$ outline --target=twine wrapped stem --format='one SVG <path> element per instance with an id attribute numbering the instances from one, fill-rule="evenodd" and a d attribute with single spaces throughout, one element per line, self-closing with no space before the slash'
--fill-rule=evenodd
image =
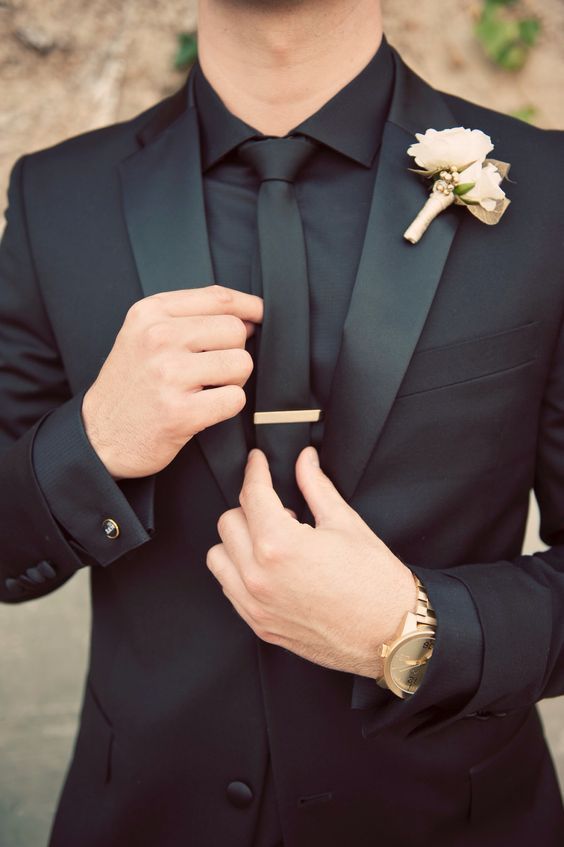
<path id="1" fill-rule="evenodd" d="M 434 190 L 414 220 L 404 234 L 404 238 L 413 244 L 417 243 L 435 218 L 455 201 L 455 196 L 453 192 L 443 193 Z"/>

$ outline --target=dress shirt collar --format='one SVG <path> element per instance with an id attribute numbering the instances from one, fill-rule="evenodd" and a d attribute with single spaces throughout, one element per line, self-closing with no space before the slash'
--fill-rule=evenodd
<path id="1" fill-rule="evenodd" d="M 379 147 L 392 95 L 394 79 L 394 64 L 391 50 L 384 36 L 377 51 L 365 68 L 316 112 L 291 130 L 288 134 L 302 133 L 369 168 Z M 230 112 L 205 76 L 197 60 L 193 69 L 195 100 L 200 128 L 202 152 L 202 168 L 204 172 L 244 141 L 264 134 Z"/>

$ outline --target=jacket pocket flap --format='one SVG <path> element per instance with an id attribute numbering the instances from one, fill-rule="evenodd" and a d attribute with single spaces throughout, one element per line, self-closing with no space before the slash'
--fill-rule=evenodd
<path id="1" fill-rule="evenodd" d="M 455 344 L 416 351 L 411 361 L 397 396 L 403 396 L 450 385 L 507 370 L 526 363 L 534 359 L 538 344 L 539 322 L 532 322 L 492 335 L 484 336 Z"/>

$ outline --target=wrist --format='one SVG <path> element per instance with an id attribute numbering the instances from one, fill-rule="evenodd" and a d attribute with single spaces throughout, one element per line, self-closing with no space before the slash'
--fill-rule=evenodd
<path id="1" fill-rule="evenodd" d="M 114 451 L 104 438 L 97 424 L 99 416 L 96 412 L 95 398 L 93 396 L 92 389 L 89 389 L 84 396 L 81 410 L 82 420 L 86 436 L 92 448 L 108 472 L 114 480 L 118 480 L 124 477 L 119 471 L 118 464 L 114 457 Z"/>
<path id="2" fill-rule="evenodd" d="M 399 565 L 396 578 L 388 590 L 388 600 L 385 618 L 378 628 L 378 621 L 372 618 L 369 623 L 368 630 L 373 635 L 366 640 L 363 651 L 362 664 L 362 670 L 356 671 L 362 675 L 377 679 L 383 675 L 384 661 L 380 656 L 382 645 L 391 642 L 399 635 L 407 614 L 415 611 L 417 603 L 417 588 L 414 574 L 398 560 Z M 381 607 L 381 599 L 379 595 L 377 604 Z M 374 637 L 375 631 L 379 634 Z"/>
<path id="3" fill-rule="evenodd" d="M 417 588 L 415 576 L 409 568 L 402 564 L 402 569 L 399 573 L 398 583 L 393 593 L 393 599 L 390 606 L 390 613 L 387 628 L 377 648 L 376 653 L 377 657 L 374 663 L 374 669 L 371 675 L 378 679 L 384 675 L 384 660 L 381 656 L 381 649 L 384 644 L 389 643 L 398 637 L 405 621 L 407 614 L 415 612 L 417 604 Z"/>
<path id="4" fill-rule="evenodd" d="M 383 634 L 381 643 L 385 643 L 397 637 L 405 619 L 406 614 L 410 612 L 415 613 L 417 606 L 417 587 L 415 574 L 406 566 L 402 563 L 401 568 L 398 572 L 398 577 L 390 597 L 389 613 L 387 621 L 386 631 Z"/>

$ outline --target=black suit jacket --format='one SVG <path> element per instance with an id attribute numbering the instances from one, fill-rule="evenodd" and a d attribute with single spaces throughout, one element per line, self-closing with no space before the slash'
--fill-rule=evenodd
<path id="1" fill-rule="evenodd" d="M 563 134 L 537 129 L 429 88 L 395 54 L 396 80 L 362 258 L 343 334 L 321 453 L 322 465 L 349 503 L 426 584 L 438 614 L 437 648 L 420 691 L 405 703 L 366 679 L 322 668 L 257 639 L 229 604 L 205 565 L 206 550 L 217 541 L 216 520 L 237 501 L 246 454 L 242 417 L 201 432 L 158 477 L 119 485 L 108 476 L 86 439 L 80 417 L 81 396 L 96 376 L 133 301 L 155 292 L 210 284 L 213 278 L 206 233 L 195 113 L 183 91 L 129 122 L 93 132 L 19 161 L 13 170 L 7 228 L 0 253 L 0 596 L 6 602 L 42 597 L 85 565 L 91 568 L 93 616 L 92 643 L 80 730 L 52 836 L 52 847 L 251 845 L 270 748 L 285 847 L 363 847 L 419 844 L 478 847 L 562 843 L 562 802 L 534 703 L 564 691 L 564 429 L 563 238 L 558 187 L 563 181 Z M 401 237 L 429 190 L 406 167 L 414 132 L 462 125 L 491 134 L 497 158 L 512 162 L 511 206 L 497 228 L 485 227 L 460 207 L 443 212 L 416 247 Z M 520 556 L 531 486 L 541 505 L 543 538 L 552 548 L 532 556 Z M 232 780 L 247 782 L 255 797 L 243 810 L 224 793 Z M 123 531 L 113 542 L 101 530 L 105 517 L 115 517 Z"/>

